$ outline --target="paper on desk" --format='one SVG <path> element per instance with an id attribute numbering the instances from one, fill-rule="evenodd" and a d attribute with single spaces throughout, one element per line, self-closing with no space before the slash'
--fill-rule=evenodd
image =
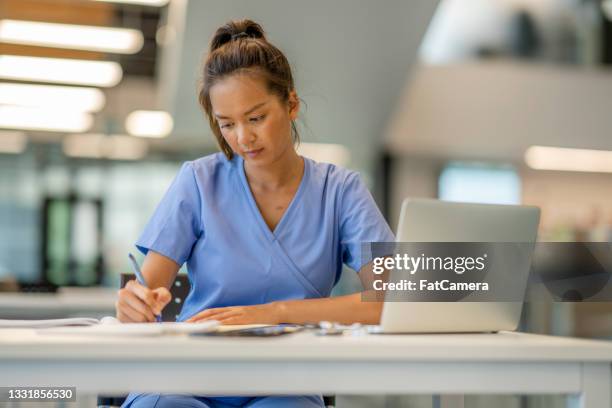
<path id="1" fill-rule="evenodd" d="M 213 320 L 197 323 L 173 322 L 149 323 L 118 323 L 120 322 L 106 324 L 106 323 L 85 327 L 59 327 L 39 329 L 36 333 L 48 335 L 80 335 L 97 337 L 106 336 L 151 336 L 171 334 L 179 334 L 202 333 L 216 330 L 219 323 Z"/>
<path id="2" fill-rule="evenodd" d="M 94 318 L 87 318 L 71 318 L 55 319 L 33 320 L 10 320 L 0 319 L 0 328 L 42 328 L 66 326 L 87 326 L 98 325 L 100 321 Z"/>

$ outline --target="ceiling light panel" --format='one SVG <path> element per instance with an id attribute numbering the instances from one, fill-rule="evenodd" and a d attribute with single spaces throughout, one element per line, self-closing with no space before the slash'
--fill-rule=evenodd
<path id="1" fill-rule="evenodd" d="M 116 160 L 136 160 L 144 158 L 148 152 L 148 144 L 145 140 L 125 135 L 113 135 L 111 138 L 112 141 L 107 148 L 106 154 L 109 159 Z"/>
<path id="2" fill-rule="evenodd" d="M 541 146 L 532 146 L 525 152 L 525 161 L 529 167 L 539 170 L 565 171 L 588 172 L 597 172 L 612 173 L 612 151 L 568 148 Z"/>
<path id="3" fill-rule="evenodd" d="M 127 54 L 134 54 L 141 50 L 143 45 L 143 35 L 139 30 L 130 29 L 64 24 L 4 19 L 0 21 L 0 41 L 7 43 L 83 50 Z"/>
<path id="4" fill-rule="evenodd" d="M 16 131 L 0 131 L 0 153 L 5 153 L 16 154 L 21 153 L 25 150 L 27 143 L 27 139 L 26 135 L 22 132 Z"/>
<path id="5" fill-rule="evenodd" d="M 97 61 L 70 59 L 49 58 L 6 55 L 0 55 L 0 78 L 25 81 L 58 83 L 104 87 L 112 87 L 119 83 L 122 77 L 122 71 L 119 63 L 108 61 Z"/>
<path id="6" fill-rule="evenodd" d="M 48 107 L 52 108 L 60 106 L 64 109 L 87 112 L 96 112 L 101 110 L 105 104 L 105 96 L 103 92 L 96 88 L 73 87 L 69 86 L 37 85 L 14 83 L 0 83 L 0 104 L 14 105 L 34 107 Z"/>
<path id="7" fill-rule="evenodd" d="M 138 110 L 129 114 L 126 120 L 125 126 L 128 133 L 133 136 L 156 138 L 165 137 L 171 133 L 173 126 L 173 121 L 171 115 L 164 111 L 154 111 Z"/>
<path id="8" fill-rule="evenodd" d="M 63 139 L 62 146 L 64 154 L 69 157 L 90 158 L 104 158 L 104 140 L 106 136 L 102 134 L 73 134 L 67 136 Z"/>
<path id="9" fill-rule="evenodd" d="M 164 6 L 169 3 L 169 0 L 93 0 L 95 1 L 111 3 L 116 3 L 129 4 L 149 6 L 160 7 Z"/>
<path id="10" fill-rule="evenodd" d="M 90 114 L 82 112 L 61 109 L 35 108 L 4 105 L 0 105 L 0 128 L 43 131 L 68 132 L 83 132 L 88 130 L 93 124 L 93 119 Z"/>
<path id="11" fill-rule="evenodd" d="M 63 139 L 63 153 L 70 157 L 120 160 L 137 160 L 145 157 L 148 152 L 148 143 L 144 140 L 124 135 L 84 134 L 72 134 Z"/>

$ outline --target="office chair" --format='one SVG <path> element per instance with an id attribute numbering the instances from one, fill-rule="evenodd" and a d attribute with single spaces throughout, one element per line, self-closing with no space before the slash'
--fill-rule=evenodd
<path id="1" fill-rule="evenodd" d="M 190 283 L 186 274 L 178 274 L 173 284 L 170 289 L 172 299 L 162 311 L 162 321 L 176 321 L 181 311 L 184 300 L 187 296 L 190 290 Z M 98 396 L 97 401 L 98 408 L 111 408 L 120 407 L 128 396 Z M 121 274 L 120 286 L 123 288 L 128 281 L 136 279 L 134 274 Z M 324 405 L 329 408 L 335 407 L 335 396 L 323 396 Z"/>

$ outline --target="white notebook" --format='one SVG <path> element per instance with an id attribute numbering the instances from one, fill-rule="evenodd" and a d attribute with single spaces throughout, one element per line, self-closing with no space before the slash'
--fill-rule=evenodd
<path id="1" fill-rule="evenodd" d="M 24 320 L 0 319 L 0 328 L 43 328 L 52 327 L 75 326 L 90 326 L 108 322 L 111 323 L 111 320 L 116 318 L 108 316 L 101 319 L 89 318 L 85 317 L 73 318 L 51 319 L 37 320 Z"/>
<path id="2" fill-rule="evenodd" d="M 101 324 L 89 326 L 70 326 L 46 328 L 37 329 L 37 334 L 54 335 L 79 335 L 99 337 L 102 336 L 151 336 L 173 334 L 182 334 L 201 333 L 215 331 L 219 324 L 217 321 L 212 320 L 198 323 L 174 322 L 148 323 L 121 323 L 115 320 L 115 323 L 109 322 L 102 322 Z"/>
<path id="3" fill-rule="evenodd" d="M 114 317 L 108 316 L 101 319 L 89 318 L 72 318 L 56 319 L 34 320 L 6 320 L 0 319 L 0 329 L 5 328 L 31 328 L 38 329 L 37 332 L 41 334 L 77 334 L 98 336 L 111 335 L 130 336 L 147 335 L 180 334 L 199 333 L 213 331 L 218 327 L 219 323 L 213 320 L 197 323 L 173 322 L 149 323 L 121 323 Z"/>

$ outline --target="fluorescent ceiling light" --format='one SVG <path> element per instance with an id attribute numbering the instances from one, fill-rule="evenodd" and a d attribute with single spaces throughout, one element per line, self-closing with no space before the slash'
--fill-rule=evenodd
<path id="1" fill-rule="evenodd" d="M 307 157 L 318 162 L 331 163 L 343 167 L 347 166 L 350 161 L 350 151 L 344 146 L 339 144 L 319 143 L 299 143 L 297 150 L 300 155 Z"/>
<path id="2" fill-rule="evenodd" d="M 137 160 L 145 157 L 148 152 L 148 143 L 144 140 L 125 135 L 112 135 L 112 142 L 109 146 L 106 153 L 109 159 L 120 160 Z"/>
<path id="3" fill-rule="evenodd" d="M 64 154 L 70 157 L 93 158 L 103 158 L 104 156 L 103 141 L 106 136 L 102 134 L 72 134 L 74 135 L 69 135 L 64 138 L 62 144 Z"/>
<path id="4" fill-rule="evenodd" d="M 525 161 L 529 167 L 539 170 L 573 171 L 580 172 L 612 172 L 612 151 L 581 149 L 553 147 L 539 146 L 530 146 L 525 153 Z"/>
<path id="5" fill-rule="evenodd" d="M 141 50 L 143 43 L 143 36 L 140 31 L 132 29 L 89 26 L 40 22 L 31 21 L 11 20 L 0 20 L 0 42 L 8 43 L 83 50 L 128 54 L 134 54 Z"/>
<path id="6" fill-rule="evenodd" d="M 160 138 L 169 135 L 173 127 L 173 121 L 171 115 L 163 111 L 152 111 L 138 110 L 129 114 L 126 120 L 125 125 L 127 131 L 130 135 L 134 136 L 156 138 Z"/>
<path id="7" fill-rule="evenodd" d="M 138 5 L 155 6 L 158 7 L 164 6 L 169 3 L 169 0 L 94 0 L 94 1 L 114 3 L 135 4 Z"/>
<path id="8" fill-rule="evenodd" d="M 0 55 L 0 78 L 26 81 L 60 83 L 106 87 L 115 86 L 122 79 L 122 70 L 118 63 L 107 61 L 97 61 L 33 57 L 6 55 Z"/>
<path id="9" fill-rule="evenodd" d="M 26 135 L 22 132 L 14 131 L 0 131 L 0 153 L 7 153 L 16 154 L 21 153 L 24 151 L 27 144 L 27 139 Z"/>
<path id="10" fill-rule="evenodd" d="M 14 83 L 0 83 L 0 104 L 14 105 L 34 107 L 49 107 L 51 108 L 61 106 L 62 109 L 89 112 L 96 112 L 102 109 L 105 103 L 105 97 L 103 92 L 96 88 L 71 87 L 67 86 L 35 85 Z"/>
<path id="11" fill-rule="evenodd" d="M 63 153 L 70 157 L 103 159 L 124 160 L 137 160 L 145 157 L 148 151 L 148 144 L 144 140 L 124 135 L 84 134 L 73 134 L 64 138 L 63 143 Z"/>
<path id="12" fill-rule="evenodd" d="M 92 126 L 93 120 L 92 115 L 82 112 L 65 110 L 61 109 L 47 109 L 2 105 L 0 108 L 0 128 L 31 130 L 66 132 L 82 132 L 86 131 Z"/>

